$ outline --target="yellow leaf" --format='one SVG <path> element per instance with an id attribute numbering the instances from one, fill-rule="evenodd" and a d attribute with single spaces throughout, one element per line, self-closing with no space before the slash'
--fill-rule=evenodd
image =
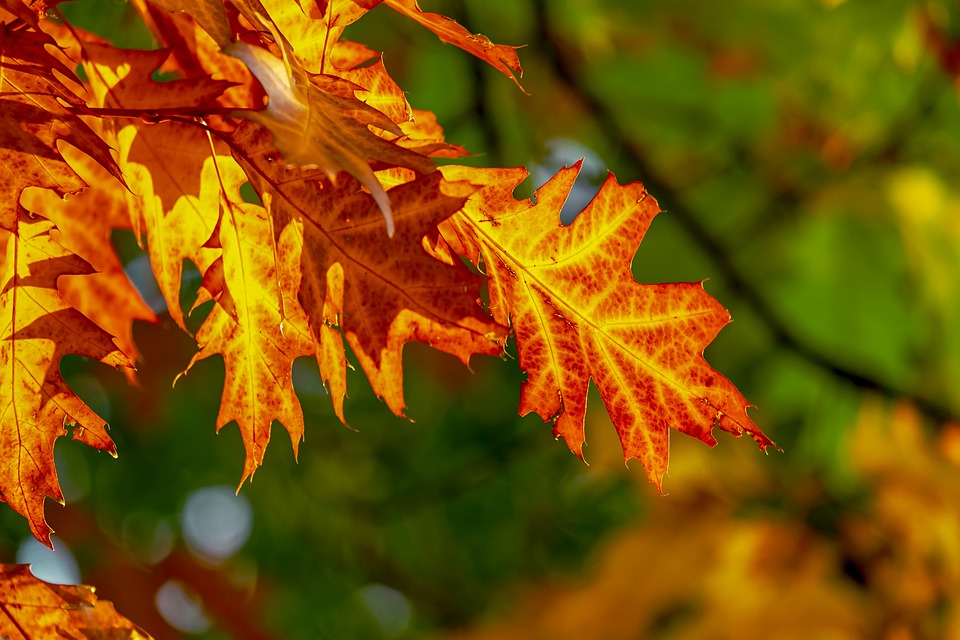
<path id="1" fill-rule="evenodd" d="M 104 421 L 71 391 L 60 375 L 59 364 L 63 355 L 72 354 L 87 356 L 114 367 L 132 366 L 116 347 L 109 335 L 80 313 L 66 304 L 57 290 L 57 281 L 61 276 L 90 273 L 91 269 L 82 259 L 62 248 L 50 235 L 55 232 L 51 222 L 40 219 L 29 220 L 21 218 L 16 231 L 7 241 L 2 290 L 0 294 L 0 408 L 0 493 L 9 505 L 28 519 L 34 536 L 49 546 L 51 531 L 43 516 L 43 501 L 46 496 L 62 502 L 53 456 L 54 441 L 67 433 L 64 425 L 75 424 L 72 434 L 74 439 L 115 455 L 115 447 L 104 427 Z"/>

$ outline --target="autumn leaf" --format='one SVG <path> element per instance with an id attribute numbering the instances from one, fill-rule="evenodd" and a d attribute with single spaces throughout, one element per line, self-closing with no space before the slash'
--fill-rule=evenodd
<path id="1" fill-rule="evenodd" d="M 185 327 L 179 300 L 183 261 L 190 260 L 203 272 L 218 256 L 218 252 L 204 247 L 216 228 L 219 217 L 221 190 L 217 177 L 210 137 L 198 126 L 187 121 L 146 122 L 136 117 L 105 124 L 106 135 L 118 148 L 120 165 L 135 189 L 127 198 L 134 232 L 148 239 L 148 248 L 156 279 L 171 316 L 181 327 Z M 210 103 L 231 83 L 207 78 L 158 83 L 149 77 L 168 55 L 162 51 L 124 51 L 92 44 L 85 44 L 86 68 L 97 103 L 104 108 L 124 109 L 136 114 L 174 106 L 190 111 L 214 107 Z"/>
<path id="2" fill-rule="evenodd" d="M 294 267 L 302 276 L 297 295 L 308 317 L 324 381 L 328 382 L 338 415 L 343 419 L 342 402 L 346 387 L 343 338 L 350 345 L 374 390 L 396 414 L 403 415 L 402 347 L 413 339 L 454 355 L 466 364 L 473 354 L 496 354 L 501 351 L 494 339 L 504 339 L 504 328 L 485 315 L 477 302 L 481 280 L 459 264 L 447 265 L 426 254 L 421 240 L 462 206 L 465 197 L 447 194 L 451 187 L 438 174 L 422 175 L 389 191 L 398 223 L 396 237 L 388 239 L 374 201 L 356 182 L 341 174 L 336 184 L 298 168 L 289 168 L 275 161 L 268 130 L 246 123 L 235 131 L 236 156 L 273 218 L 275 233 L 286 233 L 287 226 L 294 225 L 301 235 L 300 263 Z M 469 185 L 459 185 L 459 192 L 472 189 Z"/>
<path id="3" fill-rule="evenodd" d="M 309 76 L 288 59 L 289 66 L 264 49 L 240 42 L 231 46 L 228 52 L 244 61 L 261 83 L 270 100 L 264 112 L 246 112 L 244 116 L 267 127 L 273 135 L 273 144 L 280 152 L 287 163 L 307 168 L 319 168 L 334 180 L 338 171 L 345 170 L 369 189 L 385 219 L 388 236 L 393 236 L 394 224 L 390 200 L 370 166 L 368 161 L 379 161 L 390 165 L 408 167 L 427 174 L 436 168 L 429 158 L 392 143 L 373 133 L 368 127 L 373 126 L 400 136 L 403 131 L 387 116 L 354 97 L 354 91 L 363 89 L 332 76 Z"/>
<path id="4" fill-rule="evenodd" d="M 518 84 L 517 77 L 523 74 L 515 47 L 495 44 L 481 34 L 473 34 L 455 21 L 441 14 L 422 11 L 415 0 L 305 0 L 298 5 L 284 0 L 263 0 L 263 6 L 272 21 L 283 35 L 303 68 L 312 74 L 333 74 L 331 53 L 334 46 L 339 43 L 345 29 L 381 3 L 422 25 L 438 36 L 442 41 L 456 46 L 488 63 Z M 248 0 L 238 0 L 241 5 Z"/>
<path id="5" fill-rule="evenodd" d="M 309 74 L 316 75 L 332 73 L 330 55 L 334 47 L 339 43 L 345 29 L 364 15 L 375 3 L 364 0 L 306 0 L 299 7 L 296 3 L 283 0 L 264 0 L 263 6 L 270 21 L 282 35 L 289 48 L 285 53 L 293 57 L 292 64 Z"/>
<path id="6" fill-rule="evenodd" d="M 90 640 L 97 638 L 122 640 L 150 640 L 150 636 L 116 611 L 112 603 L 96 598 L 94 587 L 50 584 L 39 580 L 32 575 L 28 565 L 0 565 L 0 637 L 16 640 L 38 640 L 50 638 L 81 640 Z"/>
<path id="7" fill-rule="evenodd" d="M 36 12 L 25 4 L 22 0 L 0 0 L 0 11 L 4 11 L 10 14 L 10 17 L 20 19 L 25 23 L 35 28 L 38 27 L 38 16 Z M 0 17 L 4 22 L 13 21 L 7 19 L 9 17 L 0 12 Z"/>
<path id="8" fill-rule="evenodd" d="M 523 73 L 515 47 L 495 44 L 482 34 L 473 34 L 453 20 L 440 14 L 422 11 L 418 5 L 417 0 L 384 0 L 384 4 L 417 22 L 433 32 L 445 43 L 452 44 L 486 62 L 511 79 L 522 89 L 518 79 Z"/>
<path id="9" fill-rule="evenodd" d="M 220 48 L 228 46 L 233 40 L 233 31 L 230 26 L 225 4 L 220 0 L 149 0 L 154 4 L 172 13 L 187 12 L 196 22 L 216 43 Z"/>
<path id="10" fill-rule="evenodd" d="M 204 284 L 217 302 L 196 335 L 200 350 L 189 364 L 222 353 L 225 366 L 224 390 L 216 430 L 235 420 L 240 430 L 246 453 L 242 483 L 261 465 L 274 420 L 278 421 L 289 431 L 295 453 L 303 434 L 303 415 L 292 382 L 292 363 L 297 356 L 314 354 L 306 316 L 295 298 L 299 282 L 299 239 L 292 236 L 293 227 L 288 227 L 279 242 L 274 242 L 271 222 L 264 207 L 243 203 L 238 190 L 247 179 L 235 163 L 217 161 L 218 174 L 224 193 L 224 213 L 219 228 L 219 243 L 224 256 L 207 270 Z M 284 277 L 295 281 L 281 281 L 281 268 Z"/>
<path id="11" fill-rule="evenodd" d="M 432 112 L 413 109 L 407 101 L 405 92 L 390 77 L 383 63 L 383 59 L 370 49 L 352 42 L 340 41 L 330 54 L 330 73 L 355 85 L 354 97 L 382 113 L 395 123 L 402 135 L 381 129 L 373 130 L 378 136 L 424 156 L 452 158 L 463 156 L 467 153 L 462 147 L 446 143 L 442 130 Z"/>
<path id="12" fill-rule="evenodd" d="M 391 203 L 369 164 L 375 162 L 411 168 L 420 173 L 428 173 L 436 169 L 427 154 L 450 156 L 460 155 L 459 149 L 428 138 L 426 144 L 406 143 L 420 132 L 414 127 L 400 127 L 413 119 L 403 94 L 379 63 L 366 68 L 356 68 L 370 57 L 362 52 L 357 58 L 358 46 L 339 42 L 343 29 L 366 12 L 372 4 L 338 0 L 310 6 L 310 19 L 293 3 L 237 3 L 240 10 L 253 22 L 270 31 L 281 54 L 279 58 L 266 49 L 240 41 L 225 48 L 226 52 L 243 61 L 260 82 L 269 99 L 265 110 L 238 112 L 242 116 L 266 126 L 274 136 L 273 143 L 287 163 L 307 168 L 321 168 L 331 180 L 343 169 L 369 189 L 383 214 L 390 237 L 394 231 Z M 222 44 L 223 20 L 215 19 L 216 26 L 208 26 L 210 10 L 201 9 L 201 23 L 209 31 L 222 34 L 216 42 Z M 154 26 L 165 36 L 180 37 L 154 19 Z M 181 60 L 181 66 L 192 70 L 202 65 Z M 167 2 L 168 8 L 183 8 L 179 2 Z"/>
<path id="13" fill-rule="evenodd" d="M 57 289 L 60 276 L 91 273 L 91 267 L 78 257 L 62 248 L 51 236 L 56 233 L 51 222 L 38 218 L 31 220 L 21 218 L 16 231 L 7 240 L 2 292 L 0 296 L 0 364 L 0 404 L 3 408 L 0 419 L 0 488 L 4 501 L 29 520 L 33 535 L 49 546 L 51 530 L 44 520 L 43 503 L 45 496 L 62 502 L 53 456 L 54 440 L 67 434 L 66 425 L 75 424 L 71 437 L 115 456 L 115 446 L 104 428 L 104 421 L 70 390 L 60 375 L 59 362 L 64 355 L 77 353 L 116 368 L 131 365 L 113 343 L 110 336 L 79 312 L 65 303 Z"/>
<path id="14" fill-rule="evenodd" d="M 170 52 L 170 57 L 164 61 L 163 68 L 177 73 L 186 81 L 200 79 L 205 82 L 209 78 L 216 80 L 225 80 L 230 83 L 216 99 L 217 105 L 230 109 L 262 108 L 267 100 L 262 88 L 243 62 L 221 52 L 221 45 L 202 28 L 189 14 L 182 12 L 170 13 L 154 6 L 146 0 L 132 0 L 153 34 Z M 219 0 L 215 3 L 224 6 Z"/>
<path id="15" fill-rule="evenodd" d="M 561 171 L 536 192 L 536 204 L 513 199 L 512 192 L 526 176 L 524 169 L 480 169 L 444 167 L 444 178 L 483 186 L 440 230 L 455 251 L 484 268 L 489 279 L 490 309 L 497 321 L 511 324 L 516 336 L 520 365 L 528 376 L 522 388 L 520 414 L 536 413 L 546 421 L 553 421 L 555 435 L 564 437 L 570 449 L 582 458 L 586 398 L 589 381 L 594 381 L 619 434 L 625 459 L 638 458 L 658 488 L 667 469 L 670 427 L 714 445 L 714 426 L 734 434 L 749 433 L 763 449 L 773 445 L 746 415 L 747 402 L 734 386 L 705 362 L 702 351 L 730 319 L 729 313 L 697 283 L 637 284 L 629 270 L 633 255 L 659 207 L 639 182 L 621 187 L 611 175 L 593 200 L 568 228 L 561 225 L 559 212 L 579 172 L 579 165 Z"/>
<path id="16" fill-rule="evenodd" d="M 0 227 L 12 232 L 16 229 L 18 205 L 21 193 L 27 187 L 49 188 L 60 196 L 79 192 L 86 185 L 62 157 L 56 145 L 60 141 L 67 142 L 89 155 L 119 180 L 121 171 L 111 156 L 108 145 L 82 121 L 75 111 L 84 107 L 84 100 L 65 84 L 77 82 L 71 69 L 44 48 L 56 45 L 51 37 L 39 31 L 17 28 L 16 24 L 0 23 L 0 102 L 0 166 L 3 172 Z"/>
<path id="17" fill-rule="evenodd" d="M 157 318 L 128 277 L 111 243 L 113 229 L 131 229 L 127 206 L 128 190 L 92 159 L 69 145 L 62 149 L 64 159 L 90 187 L 66 201 L 50 191 L 31 188 L 25 191 L 20 201 L 27 210 L 42 215 L 53 222 L 61 233 L 60 244 L 90 263 L 96 272 L 88 275 L 64 276 L 59 279 L 58 286 L 65 300 L 115 338 L 120 349 L 133 362 L 137 360 L 138 354 L 133 338 L 133 321 L 158 322 Z M 126 369 L 131 375 L 134 369 Z"/>

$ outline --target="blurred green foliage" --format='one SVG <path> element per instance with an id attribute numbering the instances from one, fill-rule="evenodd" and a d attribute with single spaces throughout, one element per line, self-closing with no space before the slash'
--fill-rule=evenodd
<path id="1" fill-rule="evenodd" d="M 639 281 L 703 281 L 736 319 L 707 351 L 708 360 L 758 406 L 751 416 L 786 451 L 758 458 L 769 483 L 785 491 L 737 498 L 741 517 L 772 513 L 798 518 L 829 539 L 845 514 L 862 511 L 865 489 L 851 469 L 845 444 L 866 394 L 915 402 L 933 428 L 960 415 L 960 297 L 955 290 L 960 268 L 960 112 L 956 84 L 929 40 L 929 24 L 950 37 L 960 35 L 959 11 L 948 2 L 786 0 L 751 2 L 571 0 L 421 1 L 422 8 L 446 14 L 499 43 L 521 44 L 526 95 L 495 71 L 382 6 L 349 28 L 346 37 L 376 48 L 415 108 L 434 110 L 451 140 L 476 154 L 465 161 L 490 166 L 554 167 L 579 159 L 550 152 L 552 140 L 576 140 L 624 182 L 642 180 L 667 211 L 656 219 L 632 266 Z M 338 424 L 312 363 L 298 362 L 296 381 L 308 422 L 297 465 L 282 431 L 277 431 L 263 467 L 241 492 L 254 508 L 250 541 L 213 574 L 254 599 L 236 604 L 255 613 L 267 638 L 405 638 L 445 632 L 508 610 L 518 584 L 566 579 L 588 570 L 614 533 L 644 522 L 652 503 L 673 500 L 638 482 L 640 465 L 609 469 L 616 456 L 596 395 L 587 434 L 586 458 L 604 472 L 580 464 L 537 418 L 516 416 L 522 374 L 512 359 L 475 359 L 472 373 L 423 347 L 406 350 L 409 424 L 392 416 L 355 372 L 345 413 L 356 432 Z M 62 366 L 74 389 L 109 420 L 121 457 L 115 461 L 62 439 L 56 452 L 69 507 L 49 506 L 49 518 L 79 561 L 83 579 L 159 637 L 176 637 L 156 615 L 153 592 L 122 582 L 120 564 L 190 582 L 171 567 L 164 549 L 184 550 L 179 518 L 185 499 L 196 488 L 236 483 L 242 469 L 242 446 L 234 426 L 213 437 L 223 367 L 209 359 L 169 387 L 192 355 L 192 341 L 166 320 L 158 327 L 138 327 L 136 337 L 144 353 L 139 390 L 117 375 L 71 359 Z M 68 19 L 125 47 L 153 46 L 128 4 L 87 0 L 61 5 Z M 0 552 L 10 562 L 28 532 L 25 521 L 2 509 Z M 409 622 L 398 605 L 370 585 L 389 586 L 409 605 Z M 723 437 L 713 457 L 753 445 Z M 815 498 L 798 501 L 787 487 L 818 485 Z M 201 638 L 230 637 L 215 623 Z M 712 481 L 722 488 L 737 481 L 719 474 Z M 120 238 L 126 256 L 132 260 L 131 238 Z"/>

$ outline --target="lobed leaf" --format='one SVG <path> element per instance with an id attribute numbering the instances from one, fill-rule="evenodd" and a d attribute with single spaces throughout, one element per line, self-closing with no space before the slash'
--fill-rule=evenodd
<path id="1" fill-rule="evenodd" d="M 518 79 L 523 73 L 515 47 L 495 44 L 484 35 L 471 33 L 455 21 L 440 14 L 422 11 L 418 5 L 417 0 L 384 0 L 384 4 L 417 22 L 437 35 L 441 41 L 456 46 L 486 62 L 511 79 L 522 89 Z"/>
<path id="2" fill-rule="evenodd" d="M 205 284 L 217 302 L 196 335 L 200 350 L 189 364 L 222 353 L 225 366 L 224 388 L 216 430 L 236 420 L 247 452 L 241 484 L 261 465 L 274 419 L 279 421 L 289 433 L 295 453 L 304 431 L 302 411 L 292 384 L 292 365 L 295 357 L 315 354 L 306 316 L 296 299 L 299 276 L 299 239 L 291 226 L 277 242 L 267 211 L 262 207 L 244 203 L 238 191 L 246 176 L 232 159 L 215 158 L 224 195 L 224 213 L 217 233 L 223 256 L 205 273 Z M 211 284 L 211 274 L 216 274 L 218 284 Z"/>
<path id="3" fill-rule="evenodd" d="M 629 271 L 634 253 L 659 207 L 639 182 L 621 187 L 611 175 L 592 201 L 568 228 L 561 224 L 559 214 L 580 168 L 565 168 L 535 192 L 536 203 L 515 200 L 511 193 L 526 176 L 524 169 L 477 169 L 450 166 L 441 170 L 449 181 L 468 181 L 480 188 L 457 215 L 441 226 L 441 233 L 455 251 L 484 268 L 489 278 L 490 310 L 499 322 L 510 322 L 516 335 L 520 366 L 529 375 L 522 388 L 520 414 L 538 413 L 579 457 L 583 457 L 585 407 L 589 380 L 594 381 L 617 430 L 626 459 L 638 458 L 658 489 L 667 468 L 671 427 L 714 446 L 714 426 L 735 434 L 749 433 L 763 449 L 773 444 L 746 415 L 747 402 L 734 386 L 706 363 L 701 353 L 730 319 L 729 313 L 703 289 L 702 283 L 639 284 Z"/>
<path id="4" fill-rule="evenodd" d="M 380 161 L 391 165 L 409 167 L 421 173 L 429 173 L 435 168 L 431 159 L 376 136 L 368 127 L 373 126 L 399 135 L 403 132 L 385 115 L 354 97 L 352 93 L 360 88 L 330 76 L 309 77 L 295 66 L 290 74 L 282 61 L 264 49 L 237 42 L 230 49 L 230 53 L 243 60 L 261 83 L 269 98 L 269 102 L 264 112 L 248 112 L 244 116 L 267 127 L 273 135 L 273 143 L 289 164 L 309 168 L 319 168 L 333 180 L 339 170 L 345 170 L 370 190 L 385 219 L 388 235 L 393 236 L 394 224 L 390 200 L 370 166 L 369 161 Z"/>
<path id="5" fill-rule="evenodd" d="M 31 220 L 22 215 L 15 232 L 8 237 L 0 300 L 0 423 L 0 491 L 5 502 L 29 520 L 32 533 L 49 547 L 51 531 L 43 516 L 43 501 L 46 496 L 62 502 L 53 455 L 54 440 L 67 434 L 66 425 L 76 425 L 72 432 L 73 438 L 115 456 L 115 447 L 104 427 L 104 421 L 69 389 L 58 371 L 61 358 L 68 354 L 83 355 L 114 367 L 132 366 L 127 358 L 116 348 L 109 335 L 64 301 L 56 287 L 61 276 L 91 273 L 87 263 L 58 244 L 52 236 L 56 231 L 49 221 L 38 218 Z"/>
<path id="6" fill-rule="evenodd" d="M 297 295 L 308 317 L 324 381 L 329 384 L 338 415 L 343 419 L 342 404 L 346 388 L 344 338 L 354 351 L 374 390 L 398 416 L 403 414 L 402 349 L 405 343 L 414 339 L 451 354 L 467 364 L 472 354 L 501 352 L 494 339 L 504 339 L 504 327 L 488 319 L 477 303 L 481 280 L 459 264 L 447 265 L 428 255 L 421 244 L 424 237 L 435 232 L 436 225 L 459 209 L 466 198 L 448 193 L 451 188 L 438 173 L 420 176 L 389 191 L 398 223 L 396 237 L 389 239 L 380 221 L 376 203 L 356 182 L 341 175 L 336 183 L 275 161 L 267 130 L 252 124 L 244 124 L 235 131 L 236 155 L 272 217 L 275 233 L 287 233 L 291 224 L 298 231 L 300 264 L 285 267 L 299 272 L 290 282 L 299 282 Z M 460 185 L 459 191 L 469 190 L 469 185 Z"/>
<path id="7" fill-rule="evenodd" d="M 19 201 L 22 191 L 28 187 L 49 188 L 61 196 L 80 192 L 86 185 L 63 158 L 57 148 L 58 141 L 67 142 L 88 154 L 115 177 L 121 179 L 120 169 L 112 157 L 108 145 L 73 111 L 84 106 L 83 100 L 64 82 L 76 81 L 73 71 L 46 50 L 46 46 L 55 46 L 53 39 L 39 31 L 16 28 L 17 24 L 0 23 L 0 170 L 2 177 L 0 195 L 0 228 L 15 232 L 17 222 Z"/>
<path id="8" fill-rule="evenodd" d="M 134 189 L 127 199 L 133 228 L 139 237 L 149 237 L 148 248 L 158 285 L 172 317 L 181 327 L 185 327 L 179 300 L 183 260 L 189 259 L 203 272 L 218 257 L 215 251 L 205 248 L 218 223 L 221 194 L 209 138 L 199 127 L 180 121 L 158 122 L 132 118 L 105 123 L 105 135 L 119 150 L 119 162 Z M 152 80 L 149 75 L 168 57 L 164 51 L 127 51 L 85 43 L 86 67 L 98 106 L 150 113 L 176 105 L 186 111 L 213 108 L 212 103 L 231 83 L 207 78 L 159 83 Z"/>
<path id="9" fill-rule="evenodd" d="M 127 203 L 128 190 L 90 157 L 68 146 L 61 152 L 69 164 L 90 187 L 74 197 L 65 200 L 48 190 L 27 189 L 21 198 L 24 208 L 45 217 L 53 222 L 61 233 L 60 244 L 90 263 L 96 273 L 74 276 L 64 276 L 58 281 L 59 289 L 67 302 L 115 338 L 120 349 L 134 363 L 139 356 L 133 340 L 133 321 L 155 322 L 159 321 L 127 276 L 111 242 L 113 229 L 131 229 Z"/>

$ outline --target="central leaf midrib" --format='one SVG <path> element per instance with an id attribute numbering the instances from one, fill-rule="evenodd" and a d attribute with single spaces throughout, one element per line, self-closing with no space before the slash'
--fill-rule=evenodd
<path id="1" fill-rule="evenodd" d="M 461 210 L 456 214 L 469 223 L 485 241 L 518 270 L 524 273 L 542 290 L 550 293 L 552 298 L 576 317 L 580 318 L 596 333 L 602 335 L 609 341 L 630 355 L 644 367 L 673 387 L 686 394 L 698 398 L 702 397 L 686 388 L 632 350 L 604 330 L 607 325 L 600 325 L 591 318 L 580 311 L 564 298 L 557 296 L 553 287 L 549 286 L 528 267 L 522 265 L 515 260 L 512 253 L 508 252 L 504 246 Z M 613 219 L 604 231 L 596 234 L 602 237 L 608 229 L 616 226 L 625 217 L 633 213 L 641 201 L 639 201 L 632 206 L 623 208 L 624 214 Z M 674 319 L 694 317 L 708 313 L 706 310 L 698 313 L 684 316 L 678 316 Z M 709 402 L 709 406 L 718 411 L 723 411 Z M 551 345 L 551 355 L 553 352 L 552 340 L 547 340 Z M 525 279 L 524 284 L 528 285 Z"/>

